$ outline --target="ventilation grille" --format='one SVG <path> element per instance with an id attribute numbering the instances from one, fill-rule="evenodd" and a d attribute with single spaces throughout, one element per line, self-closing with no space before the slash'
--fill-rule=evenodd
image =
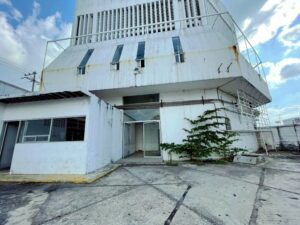
<path id="1" fill-rule="evenodd" d="M 174 4 L 176 3 L 179 11 L 182 11 L 184 18 L 179 18 L 187 21 L 180 22 L 180 28 L 188 28 L 202 25 L 201 24 L 201 18 L 195 18 L 201 16 L 200 5 L 200 0 L 184 0 L 173 2 L 176 0 L 160 0 L 157 1 L 134 5 L 122 8 L 114 9 L 103 11 L 93 14 L 82 15 L 77 17 L 76 32 L 76 37 L 78 37 L 75 41 L 75 45 L 95 42 L 99 42 L 123 38 L 145 35 L 175 30 L 175 25 Z M 97 35 L 89 35 L 93 33 Z"/>

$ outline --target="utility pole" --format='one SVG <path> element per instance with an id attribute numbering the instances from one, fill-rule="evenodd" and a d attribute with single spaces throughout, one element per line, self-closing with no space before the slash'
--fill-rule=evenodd
<path id="1" fill-rule="evenodd" d="M 24 77 L 21 79 L 26 79 L 30 81 L 31 83 L 32 81 L 32 92 L 34 92 L 35 86 L 36 83 L 40 83 L 40 82 L 36 80 L 37 71 L 36 73 L 35 71 L 31 73 L 24 74 Z"/>

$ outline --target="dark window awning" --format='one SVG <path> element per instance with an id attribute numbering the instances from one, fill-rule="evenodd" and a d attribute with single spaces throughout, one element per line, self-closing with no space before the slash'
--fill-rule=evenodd
<path id="1" fill-rule="evenodd" d="M 70 92 L 71 91 L 67 91 L 63 92 L 43 93 L 27 95 L 17 96 L 11 96 L 3 98 L 0 98 L 0 103 L 9 104 L 18 103 L 33 102 L 40 101 L 55 100 L 64 99 L 77 98 L 79 97 L 90 96 L 85 93 L 80 91 Z"/>
<path id="2" fill-rule="evenodd" d="M 145 56 L 145 42 L 143 41 L 144 42 L 139 42 L 138 45 L 138 49 L 136 59 L 136 61 L 144 60 Z"/>
<path id="3" fill-rule="evenodd" d="M 118 45 L 112 60 L 111 64 L 114 65 L 120 62 L 120 60 L 122 53 L 123 49 L 123 45 Z"/>
<path id="4" fill-rule="evenodd" d="M 172 38 L 174 51 L 175 54 L 182 54 L 184 53 L 182 47 L 181 42 L 179 36 L 174 37 Z"/>

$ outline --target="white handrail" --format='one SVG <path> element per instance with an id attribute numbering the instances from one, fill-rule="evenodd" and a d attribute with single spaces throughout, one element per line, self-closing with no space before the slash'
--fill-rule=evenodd
<path id="1" fill-rule="evenodd" d="M 151 23 L 144 25 L 142 25 L 107 31 L 97 32 L 97 33 L 81 35 L 73 37 L 54 40 L 48 41 L 46 51 L 47 51 L 49 43 L 55 43 L 63 41 L 69 41 L 83 39 L 88 37 L 86 41 L 83 41 L 83 43 L 78 45 L 86 44 L 90 44 L 99 42 L 103 42 L 109 40 L 114 40 L 107 37 L 105 40 L 99 41 L 99 38 L 96 38 L 93 42 L 93 37 L 105 36 L 116 32 L 120 32 L 119 38 L 115 39 L 121 39 L 134 36 L 141 36 L 139 31 L 138 31 L 138 35 L 130 35 L 130 31 L 126 36 L 127 31 L 133 30 L 142 30 L 143 35 L 148 35 L 150 32 L 153 33 L 152 29 L 154 26 L 158 27 L 159 25 L 180 23 L 192 20 L 200 20 L 211 17 L 216 17 L 212 26 L 211 25 L 211 29 L 214 29 L 215 23 L 220 16 L 222 20 L 231 32 L 236 36 L 238 31 L 241 35 L 245 42 L 246 47 L 245 52 L 246 50 L 245 57 L 248 62 L 263 78 L 265 81 L 265 73 L 262 61 L 257 52 L 247 37 L 239 26 L 236 22 L 232 17 L 229 12 L 222 12 L 206 15 L 195 16 L 187 18 L 170 20 L 161 22 Z M 227 14 L 232 23 L 233 28 L 227 20 L 222 17 Z M 255 61 L 254 63 L 250 56 L 253 53 L 255 57 Z M 237 46 L 241 47 L 240 46 L 239 38 L 236 38 Z M 174 25 L 173 30 L 171 25 L 169 28 L 171 31 L 176 29 Z M 43 70 L 44 68 L 47 54 L 46 52 L 45 56 Z M 209 26 L 212 24 L 206 24 Z M 167 30 L 167 27 L 163 28 Z M 182 29 L 182 26 L 179 27 Z M 240 52 L 243 54 L 243 51 Z M 71 43 L 75 45 L 77 44 Z"/>

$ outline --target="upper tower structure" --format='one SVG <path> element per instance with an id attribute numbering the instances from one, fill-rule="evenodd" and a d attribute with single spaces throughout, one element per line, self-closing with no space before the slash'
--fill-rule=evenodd
<path id="1" fill-rule="evenodd" d="M 53 54 L 53 49 L 64 49 L 43 71 L 43 85 L 42 89 L 47 91 L 60 90 L 86 89 L 105 99 L 113 98 L 117 89 L 119 94 L 124 95 L 143 94 L 152 92 L 154 87 L 156 92 L 168 90 L 173 91 L 198 88 L 199 89 L 208 89 L 217 88 L 236 96 L 238 90 L 242 90 L 245 94 L 253 97 L 263 104 L 268 103 L 271 99 L 267 84 L 264 79 L 261 61 L 246 37 L 239 28 L 219 0 L 131 0 L 127 1 L 97 0 L 77 0 L 77 4 L 71 38 L 51 42 L 47 50 Z M 67 41 L 67 47 L 63 46 Z"/>
<path id="2" fill-rule="evenodd" d="M 200 0 L 160 0 L 156 1 L 142 0 L 116 1 L 108 1 L 90 0 L 89 3 L 81 0 L 77 0 L 76 17 L 74 21 L 72 37 L 83 36 L 85 35 L 98 34 L 93 36 L 87 36 L 87 38 L 75 39 L 75 45 L 95 42 L 99 42 L 131 37 L 140 36 L 171 31 L 180 30 L 183 28 L 190 28 L 202 26 L 208 23 L 208 18 L 204 19 L 204 15 L 210 15 L 219 12 L 225 12 L 225 8 L 218 2 L 214 1 L 218 5 L 213 5 L 212 2 Z"/>

